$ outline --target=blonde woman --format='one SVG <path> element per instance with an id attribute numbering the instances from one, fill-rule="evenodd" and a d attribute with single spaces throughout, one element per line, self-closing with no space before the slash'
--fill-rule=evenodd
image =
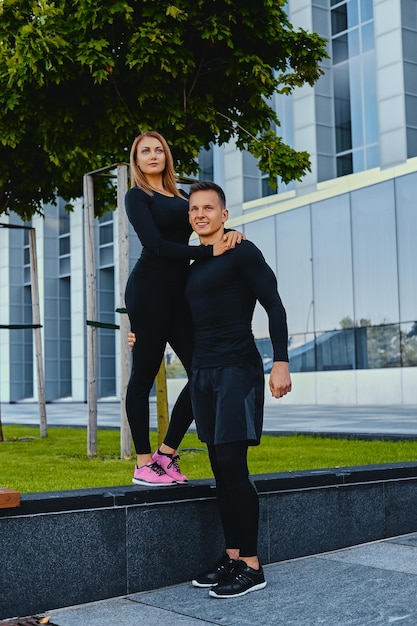
<path id="1" fill-rule="evenodd" d="M 130 275 L 126 286 L 125 301 L 132 332 L 137 336 L 133 349 L 132 369 L 127 391 L 126 406 L 128 419 L 137 456 L 133 479 L 134 484 L 153 486 L 171 485 L 187 481 L 187 477 L 181 473 L 178 462 L 177 448 L 193 419 L 188 384 L 184 387 L 173 408 L 168 431 L 161 447 L 152 454 L 149 437 L 149 395 L 168 342 L 189 374 L 191 365 L 193 346 L 193 329 L 188 306 L 185 297 L 185 284 L 191 259 L 198 259 L 221 255 L 240 243 L 243 235 L 234 230 L 226 233 L 222 241 L 210 246 L 195 246 L 188 243 L 192 230 L 189 223 L 187 195 L 177 187 L 172 154 L 164 137 L 155 131 L 148 131 L 136 137 L 131 148 L 130 165 L 132 186 L 125 198 L 127 215 L 143 247 L 141 255 Z"/>

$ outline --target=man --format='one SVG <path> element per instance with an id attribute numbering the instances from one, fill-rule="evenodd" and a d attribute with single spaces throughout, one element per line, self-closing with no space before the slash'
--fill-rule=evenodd
<path id="1" fill-rule="evenodd" d="M 186 290 L 194 325 L 195 335 L 190 387 L 193 409 L 199 438 L 206 443 L 215 480 L 219 511 L 225 539 L 226 552 L 215 566 L 192 581 L 193 586 L 210 588 L 209 595 L 218 598 L 236 597 L 266 587 L 264 574 L 257 555 L 259 501 L 256 489 L 249 476 L 247 461 L 248 445 L 259 445 L 262 431 L 264 395 L 264 377 L 262 361 L 250 327 L 257 299 L 267 312 L 274 361 L 269 380 L 269 386 L 273 397 L 279 398 L 291 391 L 291 379 L 288 366 L 286 313 L 277 290 L 276 277 L 257 247 L 247 239 L 233 250 L 221 256 L 198 260 L 191 264 Z M 190 187 L 189 214 L 190 224 L 199 237 L 201 245 L 212 245 L 223 237 L 224 225 L 228 216 L 223 189 L 214 183 L 201 180 Z"/>

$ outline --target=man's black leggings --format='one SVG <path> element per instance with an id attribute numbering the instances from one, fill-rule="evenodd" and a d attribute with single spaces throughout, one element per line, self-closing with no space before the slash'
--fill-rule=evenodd
<path id="1" fill-rule="evenodd" d="M 208 445 L 209 458 L 216 483 L 217 496 L 220 516 L 225 538 L 226 549 L 240 549 L 240 556 L 248 557 L 257 555 L 257 551 L 259 516 L 259 501 L 257 491 L 249 476 L 247 461 L 248 443 L 243 441 L 216 445 Z"/>

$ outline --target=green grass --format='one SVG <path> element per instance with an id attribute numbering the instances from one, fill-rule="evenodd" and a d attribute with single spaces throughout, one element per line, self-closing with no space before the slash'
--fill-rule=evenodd
<path id="1" fill-rule="evenodd" d="M 3 426 L 4 441 L 0 443 L 0 487 L 15 489 L 23 493 L 125 485 L 131 485 L 134 460 L 123 460 L 119 458 L 120 447 L 118 430 L 98 430 L 98 455 L 94 458 L 87 458 L 87 438 L 85 428 L 49 428 L 48 437 L 40 438 L 38 428 L 26 426 Z M 417 460 L 417 442 L 346 440 L 297 435 L 286 437 L 263 436 L 261 446 L 250 448 L 249 461 L 251 473 L 258 474 L 319 468 L 325 468 Z M 205 447 L 194 434 L 186 434 L 180 449 L 182 471 L 191 479 L 206 478 L 212 476 Z M 151 446 L 156 447 L 157 433 L 151 433 Z"/>

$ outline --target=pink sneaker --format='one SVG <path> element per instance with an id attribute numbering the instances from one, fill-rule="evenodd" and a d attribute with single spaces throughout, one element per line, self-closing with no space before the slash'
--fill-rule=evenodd
<path id="1" fill-rule="evenodd" d="M 152 456 L 153 460 L 157 462 L 163 469 L 167 475 L 177 483 L 181 483 L 188 482 L 188 478 L 183 474 L 181 473 L 178 462 L 179 458 L 179 455 L 169 455 L 161 454 L 158 449 Z"/>
<path id="2" fill-rule="evenodd" d="M 136 464 L 132 482 L 139 485 L 154 486 L 158 486 L 163 485 L 167 486 L 177 484 L 174 480 L 166 474 L 162 467 L 155 461 L 138 468 Z"/>

